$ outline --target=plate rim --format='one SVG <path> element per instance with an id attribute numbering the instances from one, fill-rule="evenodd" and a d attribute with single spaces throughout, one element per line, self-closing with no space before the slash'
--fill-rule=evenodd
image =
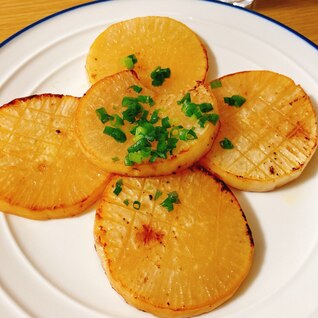
<path id="1" fill-rule="evenodd" d="M 95 0 L 89 2 L 76 5 L 70 7 L 56 12 L 40 19 L 30 24 L 16 32 L 4 40 L 0 44 L 0 49 L 27 31 L 51 19 L 64 14 L 78 9 L 84 7 L 94 5 L 98 3 L 109 2 L 116 0 Z M 258 12 L 245 8 L 239 6 L 235 6 L 231 4 L 222 2 L 218 0 L 200 0 L 198 1 L 206 2 L 215 3 L 219 5 L 229 6 L 235 9 L 244 11 L 268 21 L 288 31 L 292 34 L 304 41 L 312 47 L 318 51 L 318 44 L 316 44 L 311 40 L 299 32 L 279 21 L 275 19 Z"/>
<path id="2" fill-rule="evenodd" d="M 104 3 L 107 5 L 109 5 L 106 3 L 112 0 L 96 0 L 98 1 L 94 1 L 87 3 L 81 4 L 61 11 L 46 18 L 47 19 L 41 19 L 45 21 L 60 15 L 63 17 L 67 16 L 67 14 L 63 15 L 60 13 L 66 13 L 75 9 L 82 7 L 89 7 L 91 4 Z M 292 33 L 287 33 L 290 34 L 292 39 L 296 41 L 300 39 L 300 44 L 302 43 L 309 50 L 311 50 L 311 46 L 310 46 L 303 41 L 298 37 L 292 35 Z M 222 3 L 218 1 L 214 0 L 201 0 L 201 2 L 204 5 L 203 1 L 208 2 L 214 2 L 219 3 L 223 5 L 231 6 L 233 10 L 233 6 L 228 4 Z M 13 41 L 13 46 L 18 43 L 21 38 L 26 34 L 21 29 L 21 33 L 17 35 L 23 34 L 22 35 L 22 36 L 17 38 L 17 42 Z M 44 25 L 42 24 L 40 19 L 37 24 L 36 22 L 35 25 L 36 25 L 40 24 L 39 29 Z M 245 11 L 250 11 L 242 8 L 236 7 L 235 7 L 234 9 L 244 10 Z M 280 30 L 284 30 L 284 28 L 279 28 Z M 251 17 L 255 16 L 252 13 Z M 113 3 L 116 1 L 112 1 L 111 5 Z M 31 24 L 29 28 L 33 27 Z M 260 20 L 264 22 L 266 20 Z M 312 50 L 315 52 L 316 54 L 316 50 Z M 194 2 L 193 0 L 192 3 Z M 274 26 L 276 25 L 275 23 Z"/>

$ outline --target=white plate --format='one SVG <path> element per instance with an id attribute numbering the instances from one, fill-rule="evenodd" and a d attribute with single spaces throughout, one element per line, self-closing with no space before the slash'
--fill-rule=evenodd
<path id="1" fill-rule="evenodd" d="M 252 69 L 268 69 L 290 76 L 308 92 L 316 106 L 318 102 L 318 47 L 294 32 L 273 21 L 246 10 L 215 2 L 188 0 L 178 1 L 120 0 L 88 3 L 57 14 L 41 21 L 3 42 L 0 54 L 0 103 L 4 104 L 14 98 L 44 92 L 70 94 L 81 96 L 88 87 L 84 68 L 85 56 L 93 40 L 102 30 L 113 22 L 137 16 L 152 15 L 170 16 L 183 22 L 197 32 L 209 48 L 210 62 L 210 78 L 238 71 Z M 92 231 L 94 214 L 92 212 L 78 218 L 49 221 L 36 221 L 0 214 L 0 317 L 13 317 L 78 318 L 113 317 L 126 318 L 151 316 L 127 305 L 117 293 L 112 290 L 104 274 L 94 249 Z M 256 246 L 254 263 L 249 277 L 232 300 L 210 313 L 205 317 L 268 318 L 313 318 L 318 316 L 318 203 L 317 199 L 318 179 L 317 168 L 318 158 L 317 153 L 298 180 L 276 191 L 269 193 L 244 193 L 235 191 L 252 228 Z"/>

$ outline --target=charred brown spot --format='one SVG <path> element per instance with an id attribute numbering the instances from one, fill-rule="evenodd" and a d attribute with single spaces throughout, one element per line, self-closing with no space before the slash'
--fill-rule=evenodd
<path id="1" fill-rule="evenodd" d="M 55 131 L 58 135 L 59 133 L 60 135 L 61 131 L 60 129 L 56 129 Z"/>
<path id="2" fill-rule="evenodd" d="M 45 163 L 40 163 L 40 165 L 39 163 L 37 167 L 40 172 L 44 172 L 46 169 L 47 168 L 47 164 Z"/>
<path id="3" fill-rule="evenodd" d="M 254 247 L 254 242 L 252 232 L 248 224 L 247 219 L 245 215 L 245 214 L 241 208 L 240 210 L 242 214 L 243 219 L 244 217 L 246 228 L 246 234 L 248 235 L 250 242 L 250 246 L 253 247 Z"/>
<path id="4" fill-rule="evenodd" d="M 154 230 L 149 224 L 143 224 L 142 227 L 142 229 L 136 233 L 136 238 L 137 240 L 145 245 L 149 244 L 151 241 L 158 242 L 160 243 L 162 240 L 164 236 L 164 234 L 159 231 Z"/>
<path id="5" fill-rule="evenodd" d="M 275 174 L 275 170 L 273 166 L 271 166 L 270 165 L 269 170 L 271 174 Z"/>
<path id="6" fill-rule="evenodd" d="M 95 217 L 97 218 L 95 219 L 101 220 L 103 218 L 102 215 L 102 209 L 100 208 L 99 207 L 96 211 Z"/>
<path id="7" fill-rule="evenodd" d="M 309 134 L 304 128 L 302 124 L 298 121 L 295 126 L 286 136 L 288 139 L 293 138 L 293 137 L 302 135 L 309 139 Z"/>
<path id="8" fill-rule="evenodd" d="M 197 166 L 197 169 L 204 173 L 206 175 L 213 178 L 216 182 L 220 184 L 222 193 L 223 192 L 231 192 L 229 188 L 220 178 L 217 174 L 214 174 L 207 170 L 203 167 L 201 166 Z"/>
<path id="9" fill-rule="evenodd" d="M 251 229 L 250 228 L 247 222 L 246 224 L 247 232 L 246 230 L 248 237 L 249 235 L 250 245 L 252 247 L 254 247 L 254 242 Z"/>
<path id="10" fill-rule="evenodd" d="M 299 98 L 300 97 L 295 98 L 293 101 L 289 102 L 289 105 L 293 105 L 294 103 L 299 101 L 300 98 L 303 98 L 306 96 L 302 96 Z"/>

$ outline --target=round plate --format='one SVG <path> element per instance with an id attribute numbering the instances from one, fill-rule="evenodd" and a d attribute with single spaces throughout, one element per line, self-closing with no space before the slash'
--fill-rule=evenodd
<path id="1" fill-rule="evenodd" d="M 209 79 L 239 71 L 255 69 L 267 69 L 290 76 L 306 90 L 317 108 L 318 94 L 318 51 L 315 45 L 290 29 L 251 11 L 212 1 L 168 0 L 159 1 L 139 0 L 120 0 L 116 1 L 99 1 L 78 6 L 51 16 L 23 30 L 1 44 L 0 59 L 0 101 L 1 105 L 15 98 L 38 93 L 60 93 L 81 96 L 89 86 L 85 72 L 85 57 L 92 42 L 99 33 L 112 23 L 137 16 L 156 15 L 169 16 L 185 23 L 197 33 L 208 47 L 210 65 Z M 112 317 L 124 318 L 133 317 L 150 317 L 148 313 L 141 312 L 126 304 L 123 300 L 110 286 L 94 250 L 93 233 L 94 211 L 77 218 L 46 221 L 35 221 L 0 214 L 0 317 L 75 317 L 79 318 Z M 249 276 L 235 296 L 225 304 L 204 316 L 213 318 L 226 317 L 246 318 L 263 317 L 313 318 L 318 316 L 317 296 L 318 292 L 318 203 L 317 199 L 318 179 L 318 157 L 317 152 L 300 178 L 281 189 L 268 193 L 255 193 L 235 192 L 246 214 L 255 239 L 255 260 Z"/>

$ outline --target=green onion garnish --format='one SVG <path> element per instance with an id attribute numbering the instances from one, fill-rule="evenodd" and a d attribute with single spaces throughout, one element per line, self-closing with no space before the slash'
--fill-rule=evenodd
<path id="1" fill-rule="evenodd" d="M 182 108 L 181 108 L 184 114 L 188 117 L 190 117 L 195 113 L 197 106 L 195 103 L 189 102 L 188 100 L 184 100 L 186 101 L 182 104 Z"/>
<path id="2" fill-rule="evenodd" d="M 111 125 L 115 127 L 119 127 L 123 125 L 124 125 L 124 121 L 123 120 L 119 115 L 115 114 L 113 117 L 113 119 L 111 121 Z"/>
<path id="3" fill-rule="evenodd" d="M 228 104 L 229 106 L 240 107 L 246 102 L 246 99 L 243 97 L 239 95 L 234 95 L 230 97 L 224 97 L 224 102 Z"/>
<path id="4" fill-rule="evenodd" d="M 120 160 L 118 157 L 113 157 L 112 160 L 114 162 L 116 162 Z"/>
<path id="5" fill-rule="evenodd" d="M 163 193 L 159 190 L 156 190 L 155 197 L 154 195 L 154 200 L 157 200 L 162 194 Z"/>
<path id="6" fill-rule="evenodd" d="M 128 153 L 128 155 L 126 157 L 128 161 L 132 163 L 132 165 L 135 163 L 140 164 L 142 162 L 143 158 L 143 156 L 140 151 L 137 152 Z"/>
<path id="7" fill-rule="evenodd" d="M 129 123 L 133 123 L 137 120 L 136 118 L 141 112 L 142 114 L 143 109 L 141 105 L 137 104 L 131 106 L 129 106 L 128 109 L 122 112 L 123 118 L 125 120 L 129 122 Z"/>
<path id="8" fill-rule="evenodd" d="M 147 147 L 151 147 L 151 143 L 145 138 L 142 138 L 139 140 L 134 144 L 128 148 L 128 153 L 135 152 L 136 152 L 143 149 Z"/>
<path id="9" fill-rule="evenodd" d="M 170 128 L 171 126 L 169 117 L 164 117 L 164 119 L 163 117 L 161 121 L 162 123 L 162 127 L 165 128 Z"/>
<path id="10" fill-rule="evenodd" d="M 113 191 L 113 193 L 117 196 L 119 195 L 122 190 L 123 181 L 124 180 L 121 179 L 117 180 L 115 188 Z"/>
<path id="11" fill-rule="evenodd" d="M 132 88 L 136 93 L 140 93 L 142 91 L 142 87 L 141 87 L 137 85 L 133 85 L 128 88 Z"/>
<path id="12" fill-rule="evenodd" d="M 219 119 L 219 115 L 217 114 L 211 113 L 213 114 L 206 114 L 201 117 L 198 122 L 201 128 L 204 128 L 206 122 L 210 122 L 214 125 L 216 125 L 216 123 L 217 123 Z"/>
<path id="13" fill-rule="evenodd" d="M 166 68 L 164 69 L 159 66 L 157 67 L 156 67 L 154 71 L 151 72 L 152 84 L 154 86 L 161 86 L 165 80 L 165 79 L 170 78 L 171 73 L 170 68 Z"/>
<path id="14" fill-rule="evenodd" d="M 141 205 L 141 203 L 140 202 L 136 200 L 136 201 L 133 202 L 133 208 L 137 210 L 139 210 Z"/>
<path id="15" fill-rule="evenodd" d="M 133 166 L 134 164 L 134 162 L 129 159 L 128 156 L 128 154 L 124 159 L 124 164 L 127 166 Z"/>
<path id="16" fill-rule="evenodd" d="M 185 140 L 183 141 L 189 140 L 193 140 L 198 138 L 193 128 L 191 129 L 183 129 L 180 131 L 180 135 L 179 136 L 180 140 Z"/>
<path id="17" fill-rule="evenodd" d="M 168 195 L 167 197 L 160 205 L 164 207 L 168 210 L 168 212 L 172 211 L 174 208 L 173 204 L 177 204 L 181 202 L 180 201 L 178 197 L 178 193 L 175 191 L 168 193 Z"/>
<path id="18" fill-rule="evenodd" d="M 133 54 L 126 56 L 123 61 L 125 65 L 128 70 L 131 70 L 135 67 L 134 66 L 137 62 L 138 61 L 135 55 Z"/>
<path id="19" fill-rule="evenodd" d="M 225 137 L 224 139 L 219 142 L 220 146 L 224 149 L 233 149 L 234 147 L 234 146 L 231 141 L 227 138 Z"/>
<path id="20" fill-rule="evenodd" d="M 140 104 L 137 98 L 127 96 L 122 99 L 122 106 L 127 108 L 128 109 L 122 112 L 123 118 L 123 119 L 129 122 L 129 123 L 133 123 L 136 121 L 136 117 L 140 114 L 143 113 L 144 109 Z"/>
<path id="21" fill-rule="evenodd" d="M 150 118 L 150 123 L 153 124 L 157 123 L 159 119 L 160 119 L 158 115 L 159 111 L 160 110 L 155 110 L 152 114 Z"/>
<path id="22" fill-rule="evenodd" d="M 115 128 L 107 126 L 104 129 L 103 133 L 112 137 L 118 142 L 123 143 L 127 140 L 127 138 L 124 132 L 119 128 Z"/>
<path id="23" fill-rule="evenodd" d="M 209 112 L 213 111 L 213 105 L 210 103 L 204 103 L 198 104 L 191 102 L 191 97 L 189 92 L 185 94 L 181 100 L 177 101 L 177 104 L 181 105 L 181 109 L 186 116 L 198 120 L 198 123 L 201 128 L 204 128 L 206 122 L 210 122 L 215 125 L 219 119 L 219 115 L 218 114 L 210 113 Z"/>
<path id="24" fill-rule="evenodd" d="M 189 92 L 187 92 L 183 97 L 181 100 L 177 101 L 177 104 L 180 105 L 181 105 L 187 101 L 187 102 L 191 102 L 191 97 Z"/>
<path id="25" fill-rule="evenodd" d="M 130 200 L 126 199 L 122 202 L 127 206 L 129 205 L 129 201 Z"/>
<path id="26" fill-rule="evenodd" d="M 203 103 L 199 104 L 200 111 L 203 113 L 206 113 L 213 110 L 213 107 L 211 103 Z"/>
<path id="27" fill-rule="evenodd" d="M 124 96 L 126 97 L 123 97 L 122 102 L 122 106 L 127 107 L 135 106 L 138 105 L 138 102 L 137 98 L 128 96 Z"/>
<path id="28" fill-rule="evenodd" d="M 215 88 L 222 87 L 222 83 L 221 82 L 219 79 L 217 79 L 215 80 L 211 82 L 210 81 L 210 86 L 211 88 Z"/>
<path id="29" fill-rule="evenodd" d="M 108 122 L 108 121 L 113 119 L 113 116 L 109 115 L 104 107 L 100 107 L 102 108 L 99 108 L 95 110 L 96 114 L 101 122 L 104 124 L 104 123 Z"/>
<path id="30" fill-rule="evenodd" d="M 171 156 L 173 153 L 173 151 L 176 147 L 178 140 L 177 138 L 168 138 L 167 143 L 167 150 L 170 154 Z"/>
<path id="31" fill-rule="evenodd" d="M 150 105 L 151 106 L 153 106 L 155 103 L 151 96 L 139 95 L 137 98 L 138 101 L 142 103 L 146 103 Z"/>

